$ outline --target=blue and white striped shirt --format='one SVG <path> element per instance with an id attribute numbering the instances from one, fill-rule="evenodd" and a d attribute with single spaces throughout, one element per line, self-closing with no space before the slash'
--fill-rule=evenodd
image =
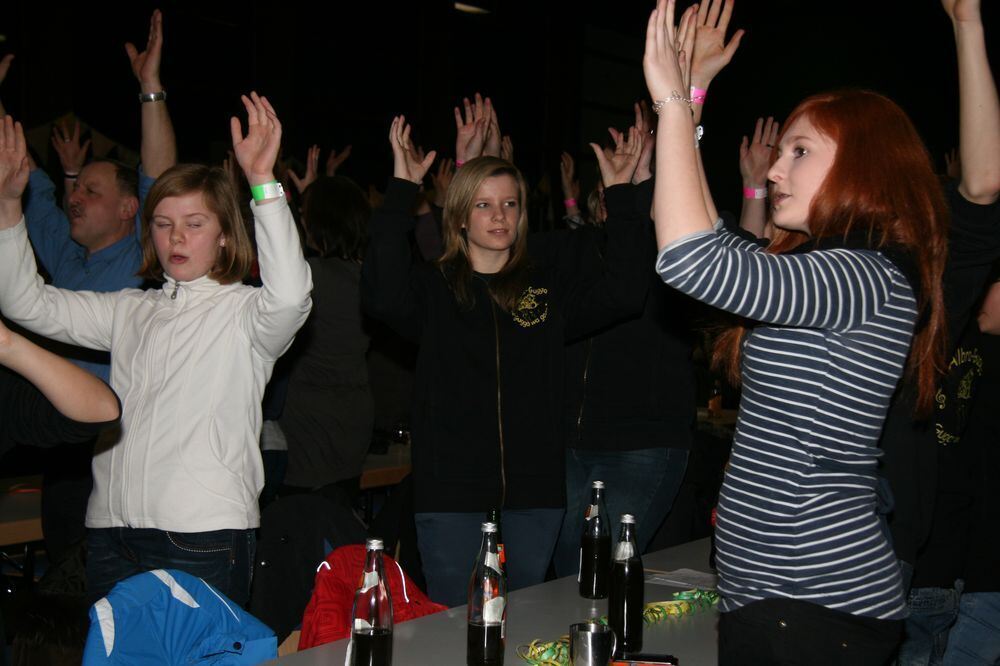
<path id="1" fill-rule="evenodd" d="M 917 313 L 914 294 L 906 278 L 889 259 L 877 251 L 849 249 L 816 250 L 800 254 L 772 254 L 726 231 L 705 232 L 680 238 L 659 252 L 656 267 L 664 282 L 701 301 L 759 323 L 745 339 L 742 358 L 743 390 L 731 457 L 719 499 L 716 538 L 723 612 L 766 598 L 792 598 L 856 615 L 897 620 L 906 615 L 897 561 L 875 515 L 877 444 L 891 397 L 901 375 L 910 346 Z"/>

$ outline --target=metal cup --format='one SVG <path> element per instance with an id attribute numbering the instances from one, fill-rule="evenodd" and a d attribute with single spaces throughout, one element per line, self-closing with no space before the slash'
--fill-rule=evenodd
<path id="1" fill-rule="evenodd" d="M 595 623 L 578 623 L 570 626 L 569 638 L 570 662 L 571 666 L 607 666 L 616 647 L 616 635 L 611 627 Z"/>

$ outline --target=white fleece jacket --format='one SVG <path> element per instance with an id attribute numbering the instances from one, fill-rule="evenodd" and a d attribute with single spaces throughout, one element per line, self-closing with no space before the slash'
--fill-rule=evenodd
<path id="1" fill-rule="evenodd" d="M 169 279 L 159 291 L 131 289 L 109 293 L 63 291 L 44 284 L 38 273 L 23 221 L 14 227 L 0 231 L 0 310 L 10 319 L 35 332 L 57 340 L 111 352 L 111 385 L 123 402 L 121 434 L 99 444 L 93 463 L 94 484 L 86 519 L 87 527 L 102 528 L 120 526 L 186 532 L 252 528 L 259 525 L 257 498 L 264 482 L 259 446 L 262 395 L 276 359 L 286 350 L 311 309 L 311 272 L 302 255 L 297 232 L 287 203 L 282 199 L 254 208 L 262 289 L 237 284 L 223 285 L 207 277 L 181 284 Z"/>

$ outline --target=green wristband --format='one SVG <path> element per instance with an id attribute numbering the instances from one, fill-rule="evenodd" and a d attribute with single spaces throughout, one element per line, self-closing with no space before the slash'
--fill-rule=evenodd
<path id="1" fill-rule="evenodd" d="M 250 190 L 253 198 L 255 202 L 259 202 L 270 199 L 284 197 L 284 191 L 281 183 L 275 180 L 259 185 L 251 185 Z"/>

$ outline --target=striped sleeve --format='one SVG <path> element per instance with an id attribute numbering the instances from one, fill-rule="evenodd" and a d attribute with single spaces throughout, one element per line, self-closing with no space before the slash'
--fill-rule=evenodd
<path id="1" fill-rule="evenodd" d="M 854 329 L 869 321 L 888 307 L 894 281 L 906 281 L 885 257 L 874 251 L 841 249 L 825 250 L 792 255 L 755 251 L 732 239 L 732 235 L 705 231 L 682 237 L 662 249 L 657 257 L 656 270 L 667 284 L 709 305 L 756 321 L 790 327 L 846 331 Z"/>

